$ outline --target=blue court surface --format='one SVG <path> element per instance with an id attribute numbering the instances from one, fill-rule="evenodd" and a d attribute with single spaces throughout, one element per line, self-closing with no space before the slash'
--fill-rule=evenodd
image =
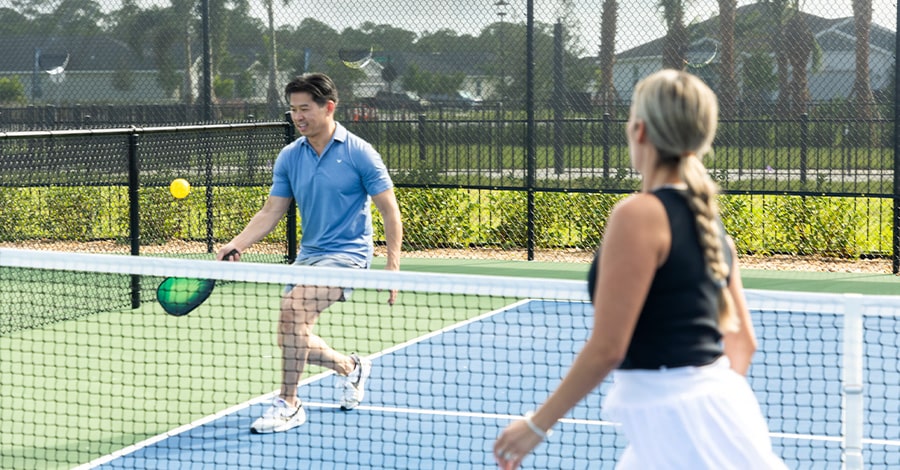
<path id="1" fill-rule="evenodd" d="M 588 304 L 531 300 L 514 304 L 371 356 L 374 366 L 363 405 L 347 413 L 337 407 L 340 391 L 336 377 L 330 373 L 311 377 L 302 384 L 299 394 L 307 407 L 308 423 L 284 433 L 251 435 L 249 425 L 268 407 L 268 395 L 195 422 L 85 465 L 102 468 L 200 468 L 397 469 L 496 468 L 491 450 L 495 438 L 508 423 L 539 404 L 556 387 L 588 335 L 592 324 L 592 310 Z M 786 315 L 766 310 L 753 312 L 760 345 L 750 380 L 769 419 L 775 450 L 793 468 L 841 468 L 841 388 L 838 355 L 834 355 L 834 323 L 841 319 L 829 314 Z M 613 423 L 603 421 L 601 402 L 608 380 L 554 428 L 554 434 L 524 461 L 523 468 L 612 468 L 627 442 Z M 872 435 L 865 449 L 866 468 L 887 468 L 900 464 L 900 427 L 896 399 L 885 405 L 880 397 L 900 397 L 900 384 L 886 382 L 871 401 L 884 408 L 871 410 Z M 892 364 L 878 363 L 876 373 L 897 369 L 896 358 Z"/>

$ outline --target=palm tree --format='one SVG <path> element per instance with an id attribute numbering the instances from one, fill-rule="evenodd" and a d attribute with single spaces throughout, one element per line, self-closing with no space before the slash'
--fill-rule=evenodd
<path id="1" fill-rule="evenodd" d="M 685 0 L 660 0 L 658 5 L 663 14 L 663 18 L 667 28 L 667 32 L 663 48 L 662 59 L 662 68 L 683 69 L 686 63 L 685 56 L 688 43 L 688 34 L 684 22 L 684 14 Z"/>
<path id="2" fill-rule="evenodd" d="M 799 14 L 799 10 L 795 10 L 786 24 L 786 31 L 790 31 L 790 36 L 785 35 L 783 45 L 791 44 L 786 52 L 791 69 L 791 78 L 789 85 L 785 110 L 789 117 L 798 117 L 806 111 L 806 106 L 809 100 L 808 77 L 807 69 L 816 47 L 815 38 L 805 19 L 804 15 Z"/>
<path id="3" fill-rule="evenodd" d="M 777 31 L 777 44 L 781 47 L 775 47 L 775 51 L 778 73 L 779 91 L 776 106 L 776 114 L 783 118 L 796 117 L 805 112 L 809 98 L 808 93 L 808 79 L 807 68 L 816 50 L 815 38 L 806 21 L 805 16 L 799 12 L 799 0 L 761 0 L 763 4 L 768 6 L 776 23 Z"/>
<path id="4" fill-rule="evenodd" d="M 183 39 L 183 47 L 185 64 L 185 72 L 183 78 L 182 88 L 183 92 L 182 96 L 182 100 L 186 105 L 190 105 L 194 104 L 193 90 L 195 85 L 193 79 L 193 69 L 191 44 L 192 42 L 192 25 L 195 19 L 192 13 L 195 3 L 193 0 L 172 0 L 172 8 L 173 16 L 178 24 L 175 33 Z"/>
<path id="5" fill-rule="evenodd" d="M 739 92 L 736 76 L 735 55 L 735 31 L 737 0 L 718 0 L 719 10 L 719 30 L 720 50 L 719 87 L 720 113 L 724 118 L 732 117 L 736 111 L 737 99 Z"/>
<path id="6" fill-rule="evenodd" d="M 855 28 L 855 78 L 852 90 L 852 96 L 856 106 L 856 116 L 862 120 L 870 120 L 877 115 L 877 111 L 874 107 L 874 97 L 870 85 L 869 60 L 870 34 L 873 10 L 872 0 L 853 0 L 852 4 Z"/>
<path id="7" fill-rule="evenodd" d="M 615 41 L 617 24 L 618 4 L 617 0 L 604 0 L 601 19 L 599 62 L 600 72 L 600 83 L 598 93 L 598 99 L 602 112 L 615 116 L 616 93 L 613 78 L 613 70 L 615 62 Z"/>
<path id="8" fill-rule="evenodd" d="M 274 21 L 274 9 L 273 0 L 263 0 L 264 2 L 267 14 L 267 24 L 269 40 L 269 57 L 267 99 L 270 112 L 270 117 L 277 117 L 280 107 L 280 95 L 276 79 L 278 62 L 276 33 Z M 283 0 L 283 5 L 287 6 L 291 0 Z"/>
<path id="9" fill-rule="evenodd" d="M 776 63 L 778 83 L 778 100 L 777 109 L 782 112 L 777 113 L 782 114 L 785 107 L 790 78 L 789 71 L 789 63 L 786 51 L 789 43 L 784 42 L 787 35 L 785 28 L 786 20 L 790 9 L 789 5 L 797 0 L 761 0 L 761 2 L 767 6 L 775 23 L 776 29 L 776 40 L 778 44 L 784 45 L 784 47 L 777 47 L 773 41 L 773 51 L 776 59 Z"/>

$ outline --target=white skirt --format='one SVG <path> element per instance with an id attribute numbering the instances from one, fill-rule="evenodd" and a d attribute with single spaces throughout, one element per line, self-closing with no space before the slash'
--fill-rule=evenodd
<path id="1" fill-rule="evenodd" d="M 773 453 L 768 428 L 756 398 L 745 378 L 731 369 L 728 359 L 724 356 L 712 364 L 700 367 L 685 367 L 655 370 L 615 370 L 613 377 L 613 385 L 603 405 L 608 419 L 620 423 L 629 443 L 616 466 L 619 470 L 642 469 L 719 469 L 787 469 L 786 465 Z"/>

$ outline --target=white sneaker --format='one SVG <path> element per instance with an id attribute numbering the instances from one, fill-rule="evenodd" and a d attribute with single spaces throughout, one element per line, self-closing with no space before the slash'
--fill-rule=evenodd
<path id="1" fill-rule="evenodd" d="M 359 405 L 363 399 L 365 393 L 364 388 L 364 384 L 371 372 L 372 367 L 372 363 L 369 359 L 361 357 L 354 353 L 349 355 L 357 365 L 356 367 L 347 377 L 343 378 L 343 382 L 341 385 L 344 389 L 340 404 L 342 410 L 349 410 L 353 409 Z"/>
<path id="2" fill-rule="evenodd" d="M 251 427 L 251 433 L 258 434 L 265 433 L 282 432 L 301 425 L 305 423 L 306 419 L 306 414 L 304 409 L 302 403 L 295 408 L 289 405 L 284 399 L 277 397 L 273 401 L 271 406 L 265 411 L 263 415 L 254 422 Z"/>

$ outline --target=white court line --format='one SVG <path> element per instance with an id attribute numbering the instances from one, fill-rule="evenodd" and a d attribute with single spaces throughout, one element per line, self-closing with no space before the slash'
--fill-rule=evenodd
<path id="1" fill-rule="evenodd" d="M 281 391 L 275 390 L 243 403 L 239 404 L 158 435 L 139 442 L 74 468 L 74 470 L 85 470 L 97 467 L 167 439 L 209 423 L 215 420 L 257 404 L 270 400 Z M 429 333 L 394 346 L 369 356 L 371 358 L 376 358 L 410 346 L 428 339 L 525 304 L 534 299 L 524 299 L 514 303 Z M 310 377 L 300 382 L 297 387 L 307 385 L 335 374 L 333 370 L 329 370 Z M 310 406 L 328 407 L 333 405 L 314 404 Z"/>
<path id="2" fill-rule="evenodd" d="M 467 412 L 443 410 L 407 408 L 377 406 L 365 405 L 359 405 L 354 409 L 385 413 L 426 415 L 470 418 L 514 421 L 515 420 L 522 419 L 522 415 L 515 415 L 473 412 Z M 558 422 L 573 424 L 577 424 L 601 426 L 618 426 L 620 424 L 609 421 L 599 420 L 591 420 L 568 418 L 562 418 Z M 313 408 L 337 409 L 339 405 L 327 403 L 311 402 L 304 402 L 304 406 L 308 405 Z"/>

